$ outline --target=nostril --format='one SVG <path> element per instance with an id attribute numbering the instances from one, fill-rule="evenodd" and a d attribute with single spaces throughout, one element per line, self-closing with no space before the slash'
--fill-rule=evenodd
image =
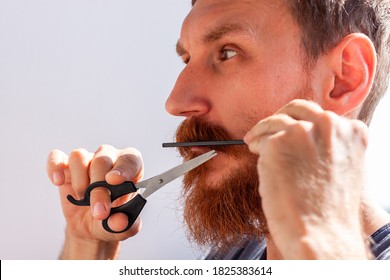
<path id="1" fill-rule="evenodd" d="M 170 114 L 176 116 L 190 117 L 195 116 L 199 116 L 205 114 L 210 111 L 210 106 L 209 102 L 205 99 L 195 95 L 187 94 L 178 95 L 177 93 L 172 93 L 168 98 L 165 104 L 166 111 Z"/>
<path id="2" fill-rule="evenodd" d="M 210 97 L 207 90 L 207 86 L 203 80 L 199 75 L 199 71 L 194 71 L 193 67 L 186 67 L 180 74 L 167 100 L 166 99 L 165 107 L 168 113 L 175 116 L 182 116 L 186 117 L 197 116 L 207 113 L 210 109 L 209 99 Z"/>

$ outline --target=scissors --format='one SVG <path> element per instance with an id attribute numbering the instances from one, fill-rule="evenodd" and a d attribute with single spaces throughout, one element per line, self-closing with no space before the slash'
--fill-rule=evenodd
<path id="1" fill-rule="evenodd" d="M 147 201 L 145 199 L 165 185 L 211 159 L 217 154 L 214 150 L 212 150 L 197 157 L 183 163 L 159 175 L 135 184 L 131 180 L 118 185 L 113 185 L 109 184 L 105 181 L 100 181 L 90 184 L 86 190 L 84 198 L 77 200 L 70 195 L 66 198 L 73 204 L 79 206 L 90 206 L 90 194 L 93 189 L 97 187 L 104 187 L 109 190 L 112 202 L 118 198 L 130 193 L 137 192 L 138 189 L 145 188 L 142 194 L 138 194 L 128 202 L 118 207 L 111 208 L 109 216 L 102 221 L 103 228 L 110 233 L 121 233 L 126 231 L 131 227 L 142 210 Z M 126 228 L 121 231 L 115 231 L 110 228 L 108 224 L 108 220 L 112 215 L 118 213 L 124 213 L 128 218 L 128 224 Z"/>

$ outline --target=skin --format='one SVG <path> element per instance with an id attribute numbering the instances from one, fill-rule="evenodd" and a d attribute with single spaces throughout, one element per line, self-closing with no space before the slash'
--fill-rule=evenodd
<path id="1" fill-rule="evenodd" d="M 102 228 L 100 221 L 108 217 L 111 205 L 109 195 L 105 188 L 98 188 L 91 193 L 91 207 L 75 207 L 67 201 L 66 195 L 70 194 L 76 197 L 82 197 L 90 182 L 94 182 L 104 180 L 113 185 L 132 180 L 136 182 L 141 179 L 143 172 L 143 164 L 141 155 L 138 150 L 131 148 L 120 150 L 108 145 L 102 145 L 94 154 L 82 149 L 76 149 L 68 155 L 58 150 L 50 151 L 47 162 L 47 173 L 53 184 L 59 186 L 60 196 L 64 215 L 67 223 L 66 230 L 66 235 L 63 252 L 59 255 L 61 259 L 113 259 L 117 257 L 119 248 L 119 242 L 138 233 L 141 228 L 141 222 L 139 218 L 130 229 L 124 233 L 118 234 L 110 234 Z M 122 230 L 126 225 L 126 218 L 120 215 L 110 217 L 109 224 L 113 230 Z M 116 202 L 123 205 L 124 200 Z M 117 206 L 114 201 L 113 206 Z"/>
<path id="2" fill-rule="evenodd" d="M 186 64 L 177 81 L 166 103 L 166 109 L 170 114 L 186 118 L 197 117 L 224 126 L 234 139 L 244 138 L 251 151 L 259 156 L 258 166 L 261 182 L 259 189 L 270 233 L 267 239 L 267 258 L 272 259 L 332 259 L 337 258 L 362 259 L 369 258 L 365 238 L 390 220 L 387 214 L 368 198 L 363 189 L 364 154 L 367 146 L 367 126 L 354 119 L 370 90 L 375 73 L 376 57 L 372 42 L 363 34 L 350 34 L 326 54 L 321 56 L 307 75 L 304 52 L 301 48 L 299 30 L 283 1 L 268 1 L 198 0 L 184 22 L 177 46 L 178 54 Z M 102 229 L 100 221 L 108 216 L 110 206 L 108 194 L 103 188 L 93 191 L 91 209 L 70 206 L 65 197 L 68 193 L 81 195 L 90 182 L 104 179 L 113 185 L 128 180 L 140 180 L 143 167 L 141 154 L 135 149 L 118 150 L 110 146 L 102 146 L 94 153 L 79 149 L 67 155 L 57 150 L 50 152 L 47 167 L 48 175 L 54 184 L 60 186 L 61 201 L 67 222 L 66 239 L 62 258 L 116 258 L 120 241 L 137 234 L 141 227 L 140 220 L 127 232 L 119 235 L 109 234 Z M 241 163 L 222 154 L 212 159 L 214 168 L 206 175 L 213 181 L 221 179 Z M 109 221 L 113 229 L 122 229 L 126 220 L 119 215 Z"/>

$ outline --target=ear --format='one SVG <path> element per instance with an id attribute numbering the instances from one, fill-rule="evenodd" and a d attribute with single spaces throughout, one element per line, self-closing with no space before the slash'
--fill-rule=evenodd
<path id="1" fill-rule="evenodd" d="M 335 112 L 340 115 L 356 115 L 360 109 L 360 107 L 370 92 L 372 85 L 376 67 L 376 54 L 375 49 L 371 41 L 366 35 L 358 33 L 354 33 L 347 36 L 334 48 L 327 54 L 328 66 L 331 66 L 332 80 L 328 89 L 323 92 L 323 107 L 327 109 Z"/>

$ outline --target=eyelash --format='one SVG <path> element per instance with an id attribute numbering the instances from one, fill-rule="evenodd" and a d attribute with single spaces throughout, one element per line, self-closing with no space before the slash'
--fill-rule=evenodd
<path id="1" fill-rule="evenodd" d="M 237 51 L 233 49 L 224 47 L 224 48 L 221 49 L 219 59 L 222 61 L 226 61 L 232 58 L 237 55 Z M 230 57 L 225 57 L 227 56 L 229 52 L 234 52 L 235 54 L 234 56 Z"/>
<path id="2" fill-rule="evenodd" d="M 226 61 L 232 58 L 239 53 L 235 50 L 230 48 L 224 47 L 219 51 L 219 54 L 218 59 L 222 61 Z M 182 59 L 184 64 L 188 64 L 190 61 L 190 56 L 186 57 L 183 57 Z M 236 54 L 234 56 L 230 57 L 225 57 L 228 52 L 235 52 Z"/>

